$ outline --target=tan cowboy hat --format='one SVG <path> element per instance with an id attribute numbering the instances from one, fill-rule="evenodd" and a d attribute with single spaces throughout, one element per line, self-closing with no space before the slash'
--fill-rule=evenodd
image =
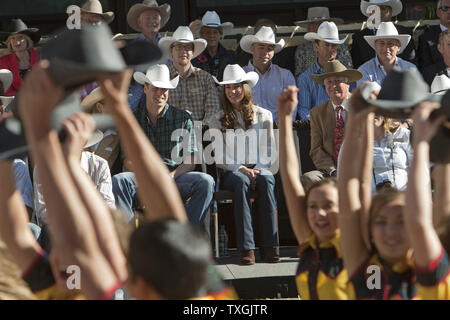
<path id="1" fill-rule="evenodd" d="M 142 3 L 136 4 L 131 7 L 128 12 L 127 17 L 127 21 L 130 27 L 137 31 L 141 32 L 142 31 L 138 23 L 138 19 L 141 13 L 147 10 L 152 9 L 159 11 L 161 17 L 161 21 L 160 28 L 163 28 L 167 23 L 170 18 L 171 12 L 171 6 L 168 4 L 164 4 L 160 6 L 158 4 L 155 0 L 144 0 Z"/>
<path id="2" fill-rule="evenodd" d="M 89 113 L 93 113 L 96 103 L 101 101 L 105 98 L 102 92 L 100 87 L 98 87 L 96 88 L 90 92 L 90 94 L 85 97 L 81 102 L 81 106 L 82 106 L 84 112 Z M 130 94 L 128 94 L 128 98 L 129 97 L 133 96 Z"/>
<path id="3" fill-rule="evenodd" d="M 243 51 L 248 52 L 246 53 L 251 53 L 251 48 L 254 43 L 259 43 L 270 44 L 275 46 L 274 52 L 275 54 L 281 51 L 286 43 L 282 38 L 279 42 L 275 42 L 275 35 L 272 28 L 263 25 L 255 35 L 247 35 L 243 37 L 240 41 L 240 45 Z"/>
<path id="4" fill-rule="evenodd" d="M 399 35 L 396 26 L 391 22 L 381 22 L 379 27 L 376 33 L 376 35 L 372 36 L 364 36 L 364 38 L 371 47 L 375 50 L 375 44 L 376 40 L 381 39 L 395 39 L 399 41 L 401 45 L 398 54 L 401 54 L 408 44 L 412 36 L 403 34 Z"/>
<path id="5" fill-rule="evenodd" d="M 193 58 L 192 59 L 196 57 L 206 49 L 207 45 L 207 41 L 201 38 L 195 39 L 191 30 L 186 26 L 179 26 L 173 34 L 172 37 L 162 37 L 158 43 L 159 48 L 161 49 L 163 53 L 169 56 L 170 54 L 169 50 L 172 44 L 176 42 L 187 43 L 192 43 L 194 46 Z"/>
<path id="6" fill-rule="evenodd" d="M 327 7 L 310 7 L 312 8 L 308 8 L 307 20 L 299 21 L 294 22 L 295 25 L 302 27 L 307 28 L 307 25 L 312 22 L 327 21 L 331 21 L 337 24 L 343 24 L 344 20 L 340 18 L 330 18 L 329 8 Z"/>
<path id="7" fill-rule="evenodd" d="M 323 85 L 326 78 L 331 77 L 347 77 L 349 82 L 354 82 L 359 80 L 364 76 L 360 71 L 353 69 L 348 69 L 338 60 L 334 60 L 329 62 L 325 65 L 323 74 L 311 74 L 310 76 L 313 81 L 319 84 Z"/>
<path id="8" fill-rule="evenodd" d="M 84 149 L 86 149 L 94 145 L 95 145 L 101 141 L 102 141 L 104 134 L 103 136 L 103 132 L 98 129 L 96 129 L 93 133 L 91 137 L 89 139 L 84 147 Z"/>
<path id="9" fill-rule="evenodd" d="M 108 24 L 112 22 L 114 19 L 114 12 L 110 11 L 103 13 L 103 9 L 101 4 L 100 1 L 96 0 L 89 0 L 85 2 L 81 8 L 81 12 L 84 13 L 88 13 L 95 14 L 101 16 L 104 21 Z"/>
<path id="10" fill-rule="evenodd" d="M 364 15 L 368 17 L 371 16 L 367 12 L 368 7 L 372 5 L 387 6 L 391 7 L 392 9 L 392 16 L 396 16 L 401 13 L 402 9 L 403 9 L 402 2 L 399 0 L 372 0 L 366 1 L 362 0 L 360 5 L 360 9 L 363 14 Z"/>

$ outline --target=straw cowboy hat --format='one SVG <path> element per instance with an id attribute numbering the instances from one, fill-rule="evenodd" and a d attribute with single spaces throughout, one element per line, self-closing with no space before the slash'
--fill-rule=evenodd
<path id="1" fill-rule="evenodd" d="M 160 13 L 161 19 L 160 28 L 163 28 L 167 23 L 170 18 L 171 12 L 171 6 L 168 4 L 164 4 L 160 6 L 158 4 L 155 0 L 144 0 L 144 2 L 133 5 L 129 10 L 127 16 L 127 22 L 129 26 L 135 30 L 140 32 L 142 31 L 138 23 L 138 19 L 141 13 L 147 10 L 151 9 L 156 10 Z"/>
<path id="2" fill-rule="evenodd" d="M 171 50 L 169 50 L 173 43 L 177 42 L 186 43 L 190 43 L 194 44 L 193 58 L 197 57 L 201 53 L 202 53 L 207 46 L 207 41 L 201 38 L 194 40 L 193 34 L 189 27 L 185 26 L 179 26 L 176 30 L 171 37 L 164 37 L 160 39 L 158 45 L 164 53 L 169 54 Z"/>
<path id="3" fill-rule="evenodd" d="M 349 82 L 354 82 L 359 80 L 364 76 L 360 71 L 353 69 L 348 69 L 338 60 L 334 60 L 326 63 L 324 67 L 324 74 L 311 74 L 310 76 L 313 81 L 319 84 L 323 85 L 326 78 L 331 77 L 347 77 Z"/>
<path id="4" fill-rule="evenodd" d="M 446 115 L 446 119 L 439 127 L 435 136 L 431 139 L 430 144 L 430 160 L 434 163 L 441 163 L 446 164 L 450 163 L 450 93 L 448 90 L 442 98 L 441 105 L 440 109 L 434 110 L 430 116 L 431 119 L 434 116 L 442 115 Z"/>
<path id="5" fill-rule="evenodd" d="M 202 18 L 200 28 L 204 26 L 214 28 L 220 28 L 224 32 L 228 31 L 234 27 L 233 23 L 229 22 L 227 22 L 221 23 L 221 20 L 219 16 L 216 11 L 207 11 Z"/>
<path id="6" fill-rule="evenodd" d="M 93 114 L 94 109 L 96 103 L 101 101 L 104 100 L 104 96 L 102 92 L 100 87 L 98 87 L 93 90 L 81 101 L 81 105 L 84 111 L 84 112 Z M 128 94 L 129 97 L 133 95 L 129 94 Z"/>
<path id="7" fill-rule="evenodd" d="M 28 36 L 32 40 L 35 45 L 39 42 L 41 38 L 41 35 L 38 28 L 28 28 L 28 26 L 20 19 L 11 19 L 6 29 L 6 31 L 0 32 L 0 41 L 5 42 L 10 36 L 20 34 L 24 34 Z"/>
<path id="8" fill-rule="evenodd" d="M 444 73 L 443 75 L 439 75 L 435 77 L 431 85 L 431 93 L 433 94 L 440 95 L 444 95 L 450 88 L 450 79 Z"/>
<path id="9" fill-rule="evenodd" d="M 141 72 L 135 72 L 133 76 L 136 81 L 137 82 L 142 85 L 145 85 L 145 83 L 148 83 L 155 87 L 159 88 L 168 89 L 174 89 L 177 87 L 179 80 L 179 76 L 177 76 L 171 80 L 170 78 L 170 74 L 169 70 L 167 66 L 163 64 L 159 64 L 154 66 L 153 66 L 148 69 L 145 75 Z"/>
<path id="10" fill-rule="evenodd" d="M 256 34 L 252 35 L 247 35 L 243 37 L 240 41 L 240 45 L 243 50 L 248 53 L 252 53 L 251 48 L 254 43 L 259 43 L 270 44 L 275 46 L 275 51 L 274 49 L 275 54 L 281 51 L 286 43 L 282 38 L 277 44 L 275 37 L 275 35 L 272 28 L 266 26 L 262 26 Z"/>
<path id="11" fill-rule="evenodd" d="M 308 8 L 307 20 L 299 21 L 294 22 L 295 25 L 302 27 L 307 28 L 307 25 L 312 22 L 327 21 L 332 21 L 336 23 L 337 24 L 343 24 L 344 20 L 340 18 L 330 18 L 329 8 L 327 7 L 310 7 L 312 8 Z"/>
<path id="12" fill-rule="evenodd" d="M 100 1 L 96 0 L 88 0 L 82 5 L 81 10 L 82 13 L 88 13 L 97 15 L 101 17 L 107 24 L 111 23 L 114 19 L 114 12 L 110 11 L 103 13 L 103 9 L 101 4 Z"/>
<path id="13" fill-rule="evenodd" d="M 338 28 L 334 22 L 325 21 L 321 24 L 316 32 L 310 32 L 305 34 L 304 38 L 309 41 L 314 41 L 318 40 L 327 42 L 332 44 L 341 45 L 345 43 L 348 37 L 348 34 L 344 39 L 340 40 L 339 37 Z"/>
<path id="14" fill-rule="evenodd" d="M 396 16 L 401 13 L 402 9 L 403 9 L 402 2 L 399 0 L 374 0 L 366 1 L 362 0 L 360 6 L 361 11 L 363 15 L 364 15 L 368 17 L 371 15 L 367 12 L 368 7 L 372 5 L 387 6 L 388 6 L 392 8 L 392 16 Z"/>
<path id="15" fill-rule="evenodd" d="M 219 82 L 217 78 L 213 76 L 216 83 L 220 85 L 232 84 L 236 84 L 244 82 L 248 83 L 251 88 L 252 88 L 258 83 L 259 77 L 257 73 L 252 71 L 246 73 L 237 63 L 232 65 L 227 65 L 225 69 L 224 68 L 223 81 Z"/>
<path id="16" fill-rule="evenodd" d="M 397 68 L 393 68 L 383 81 L 377 99 L 370 99 L 371 90 L 364 86 L 361 87 L 361 97 L 367 102 L 376 107 L 375 113 L 387 117 L 401 119 L 408 118 L 411 114 L 415 105 L 424 101 L 432 101 L 439 102 L 443 96 L 433 95 L 429 93 L 429 86 L 423 79 L 419 72 L 413 69 L 403 70 Z"/>
<path id="17" fill-rule="evenodd" d="M 375 44 L 376 40 L 381 39 L 395 39 L 399 41 L 401 45 L 398 54 L 401 54 L 408 44 L 411 38 L 411 35 L 399 35 L 396 26 L 391 22 L 381 22 L 379 27 L 375 35 L 371 36 L 373 35 L 364 36 L 364 38 L 375 51 Z"/>

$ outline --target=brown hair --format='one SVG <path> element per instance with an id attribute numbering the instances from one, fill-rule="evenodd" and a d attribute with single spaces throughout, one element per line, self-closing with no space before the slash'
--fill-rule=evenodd
<path id="1" fill-rule="evenodd" d="M 222 108 L 225 115 L 221 118 L 222 130 L 231 129 L 235 129 L 238 123 L 236 111 L 226 96 L 225 91 L 225 86 L 222 86 L 221 89 L 221 96 L 220 96 Z M 254 116 L 253 104 L 252 97 L 252 91 L 250 87 L 247 83 L 243 83 L 244 97 L 241 102 L 242 108 L 242 114 L 244 121 L 246 130 L 250 128 L 253 122 Z"/>
<path id="2" fill-rule="evenodd" d="M 318 188 L 324 185 L 329 185 L 335 187 L 337 190 L 337 182 L 336 178 L 332 177 L 329 177 L 324 179 L 313 183 L 307 188 L 305 196 L 305 203 L 307 203 L 308 199 L 310 194 L 313 189 Z"/>
<path id="3" fill-rule="evenodd" d="M 445 36 L 450 36 L 450 31 L 449 29 L 445 29 L 447 30 L 441 32 L 439 35 L 439 43 L 442 47 L 444 44 L 444 40 Z"/>
<path id="4" fill-rule="evenodd" d="M 23 36 L 24 36 L 27 42 L 27 50 L 29 50 L 33 48 L 34 46 L 34 44 L 30 37 L 27 35 L 22 33 L 18 33 Z M 5 43 L 8 49 L 11 53 L 13 52 L 12 48 L 11 41 L 10 42 L 12 36 L 15 36 L 13 35 L 12 35 L 8 37 L 4 43 Z M 15 35 L 17 35 L 16 33 Z"/>

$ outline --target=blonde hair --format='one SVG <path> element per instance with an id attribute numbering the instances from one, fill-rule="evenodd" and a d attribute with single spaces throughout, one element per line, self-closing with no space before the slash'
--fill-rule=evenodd
<path id="1" fill-rule="evenodd" d="M 29 50 L 33 48 L 34 46 L 34 44 L 30 37 L 28 35 L 21 33 L 18 34 L 15 34 L 8 37 L 5 42 L 4 42 L 8 49 L 11 53 L 13 52 L 11 42 L 11 37 L 17 35 L 21 34 L 20 35 L 24 36 L 27 42 L 27 48 L 25 49 Z"/>

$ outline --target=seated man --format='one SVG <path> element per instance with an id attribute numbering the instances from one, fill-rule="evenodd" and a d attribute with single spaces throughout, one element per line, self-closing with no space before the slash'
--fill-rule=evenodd
<path id="1" fill-rule="evenodd" d="M 169 71 L 166 65 L 157 65 L 150 68 L 145 75 L 139 71 L 134 74 L 135 80 L 144 86 L 145 98 L 134 113 L 141 127 L 169 169 L 171 177 L 174 179 L 182 198 L 188 201 L 184 204 L 190 222 L 195 225 L 201 225 L 206 216 L 213 197 L 214 187 L 214 179 L 205 173 L 195 172 L 194 155 L 196 151 L 194 128 L 192 119 L 189 113 L 179 109 L 167 103 L 169 96 L 169 90 L 177 87 L 180 77 L 170 80 Z M 113 189 L 118 205 L 126 212 L 128 221 L 134 219 L 133 204 L 136 193 L 136 179 L 133 172 L 124 172 L 113 177 Z M 177 129 L 182 135 L 178 135 L 176 141 L 173 141 L 172 136 Z M 174 155 L 180 159 L 173 159 Z"/>
<path id="2" fill-rule="evenodd" d="M 358 70 L 364 75 L 362 79 L 357 82 L 358 86 L 365 81 L 376 82 L 381 86 L 382 83 L 387 74 L 395 67 L 402 70 L 413 69 L 417 70 L 417 67 L 412 63 L 398 57 L 398 55 L 404 51 L 411 39 L 411 35 L 399 34 L 396 28 L 392 22 L 382 22 L 377 31 L 376 35 L 364 36 L 365 39 L 372 48 L 376 51 L 377 55 L 359 67 Z"/>
<path id="3" fill-rule="evenodd" d="M 350 83 L 358 80 L 362 78 L 362 74 L 358 71 L 353 69 L 347 70 L 338 60 L 334 60 L 325 65 L 323 74 L 311 75 L 311 77 L 316 83 L 323 84 L 329 97 L 329 100 L 318 106 L 311 109 L 311 146 L 310 155 L 315 165 L 318 170 L 306 173 L 302 178 L 303 182 L 307 189 L 310 184 L 327 176 L 336 176 L 337 161 L 340 148 L 344 139 L 345 119 L 346 112 L 345 110 L 347 101 L 350 97 L 349 89 Z"/>
<path id="4" fill-rule="evenodd" d="M 376 52 L 368 44 L 364 39 L 364 36 L 369 35 L 375 35 L 377 31 L 376 27 L 371 28 L 367 27 L 365 29 L 355 32 L 352 37 L 352 42 L 351 55 L 354 68 L 359 68 L 362 64 L 375 57 Z M 369 17 L 369 13 L 367 13 L 367 8 L 372 5 L 378 6 L 380 9 L 380 22 L 390 22 L 393 16 L 396 16 L 400 14 L 403 8 L 402 2 L 399 0 L 375 0 L 367 1 L 361 0 L 361 11 L 364 16 Z M 416 51 L 414 41 L 410 41 L 405 49 L 400 56 L 401 58 L 416 64 Z M 412 33 L 407 28 L 400 25 L 395 25 L 400 34 L 408 34 L 412 36 Z"/>
<path id="5" fill-rule="evenodd" d="M 114 13 L 110 11 L 104 13 L 101 2 L 98 0 L 87 0 L 81 7 L 81 26 L 92 25 L 96 25 L 104 23 L 109 24 L 114 20 Z"/>
<path id="6" fill-rule="evenodd" d="M 442 55 L 443 59 L 435 63 L 424 68 L 422 74 L 426 82 L 431 86 L 432 83 L 435 77 L 441 75 L 446 75 L 447 77 L 450 75 L 449 71 L 450 65 L 450 31 L 448 29 L 440 33 L 439 38 L 439 43 L 437 47 L 438 51 Z"/>

